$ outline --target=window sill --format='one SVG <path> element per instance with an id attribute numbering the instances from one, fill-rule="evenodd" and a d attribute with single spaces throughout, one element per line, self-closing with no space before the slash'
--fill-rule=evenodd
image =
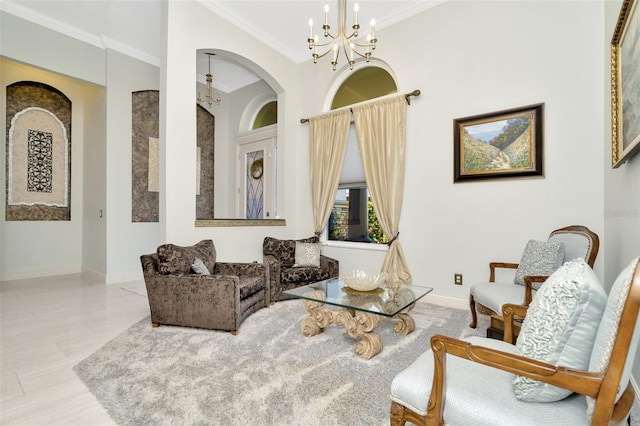
<path id="1" fill-rule="evenodd" d="M 388 251 L 388 244 L 367 243 L 357 242 L 342 241 L 325 240 L 321 241 L 323 245 L 329 247 L 344 248 L 360 250 L 381 251 Z"/>

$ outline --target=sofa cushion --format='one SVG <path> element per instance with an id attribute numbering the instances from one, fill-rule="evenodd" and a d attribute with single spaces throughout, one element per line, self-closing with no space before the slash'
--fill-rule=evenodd
<path id="1" fill-rule="evenodd" d="M 529 308 L 516 343 L 516 349 L 520 355 L 555 365 L 583 370 L 587 368 L 596 335 L 607 300 L 606 294 L 599 280 L 591 268 L 580 258 L 566 263 L 549 277 L 536 294 Z M 550 402 L 561 400 L 573 392 L 525 377 L 519 376 L 514 380 L 514 390 L 517 398 L 525 401 Z"/>
<path id="2" fill-rule="evenodd" d="M 295 262 L 296 241 L 306 243 L 319 243 L 318 237 L 313 237 L 296 240 L 282 240 L 270 237 L 265 237 L 263 244 L 263 254 L 268 255 L 273 255 L 280 262 L 282 266 L 293 266 Z"/>
<path id="3" fill-rule="evenodd" d="M 564 248 L 562 243 L 552 242 L 545 242 L 530 240 L 526 246 L 516 272 L 514 283 L 521 285 L 525 285 L 524 281 L 524 277 L 528 275 L 549 276 L 563 263 L 564 255 Z M 539 284 L 533 288 L 538 289 Z"/>
<path id="4" fill-rule="evenodd" d="M 310 282 L 321 281 L 329 278 L 329 272 L 320 268 L 312 267 L 289 267 L 281 269 L 281 283 L 306 282 Z"/>
<path id="5" fill-rule="evenodd" d="M 294 267 L 320 267 L 321 243 L 311 243 L 295 242 L 295 262 Z"/>
<path id="6" fill-rule="evenodd" d="M 239 281 L 240 299 L 242 300 L 247 298 L 252 295 L 261 291 L 265 290 L 265 283 L 263 277 L 249 276 L 239 276 Z"/>
<path id="7" fill-rule="evenodd" d="M 171 244 L 166 244 L 159 246 L 157 250 L 158 262 L 158 269 L 161 274 L 169 274 L 181 272 L 185 273 L 189 273 L 196 257 L 201 259 L 204 264 L 209 271 L 213 271 L 216 260 L 216 251 L 212 240 L 203 240 L 194 245 L 184 247 Z"/>

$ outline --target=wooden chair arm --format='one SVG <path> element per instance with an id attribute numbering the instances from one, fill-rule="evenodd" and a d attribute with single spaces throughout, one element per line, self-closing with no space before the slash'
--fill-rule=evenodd
<path id="1" fill-rule="evenodd" d="M 503 341 L 507 342 L 511 344 L 515 344 L 514 321 L 516 321 L 516 317 L 523 318 L 525 317 L 528 310 L 528 306 L 512 304 L 504 304 L 502 307 L 502 314 L 503 318 L 504 330 Z"/>
<path id="2" fill-rule="evenodd" d="M 535 276 L 532 275 L 528 276 L 523 277 L 525 284 L 525 296 L 524 303 L 526 307 L 531 303 L 532 299 L 532 292 L 533 286 L 532 288 L 533 283 L 544 283 L 548 278 L 548 276 Z"/>
<path id="3" fill-rule="evenodd" d="M 431 338 L 431 346 L 434 357 L 434 373 L 431 393 L 428 405 L 427 424 L 444 424 L 443 416 L 444 406 L 446 363 L 446 353 L 494 368 L 530 378 L 557 386 L 588 396 L 596 397 L 603 380 L 602 374 L 556 366 L 521 356 L 481 346 L 473 345 L 471 343 L 441 335 L 436 335 Z"/>
<path id="4" fill-rule="evenodd" d="M 497 268 L 512 269 L 517 269 L 519 265 L 518 263 L 495 262 L 490 262 L 489 266 L 490 268 L 490 277 L 489 281 L 491 282 L 495 282 L 495 269 Z"/>

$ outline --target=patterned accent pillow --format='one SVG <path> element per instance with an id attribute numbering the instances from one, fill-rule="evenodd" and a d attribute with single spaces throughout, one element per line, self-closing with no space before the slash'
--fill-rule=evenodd
<path id="1" fill-rule="evenodd" d="M 596 337 L 589 364 L 588 370 L 594 372 L 604 372 L 608 366 L 619 327 L 623 309 L 630 290 L 635 270 L 638 265 L 640 258 L 635 258 L 619 275 L 613 285 L 609 293 L 609 299 Z M 640 332 L 637 327 L 634 333 L 635 343 L 633 340 L 629 349 L 629 355 L 625 364 L 615 401 L 617 402 L 626 388 L 626 384 L 629 380 L 631 372 L 631 367 L 633 363 L 633 354 L 637 352 L 638 340 Z M 591 419 L 595 406 L 595 400 L 591 397 L 587 397 L 587 414 Z M 639 315 L 636 327 L 640 326 L 640 317 Z"/>
<path id="2" fill-rule="evenodd" d="M 516 272 L 514 284 L 525 285 L 524 281 L 524 277 L 528 275 L 535 275 L 548 276 L 552 274 L 557 268 L 561 266 L 564 259 L 564 247 L 562 243 L 545 242 L 530 240 L 526 246 Z M 539 284 L 533 288 L 538 289 Z"/>
<path id="3" fill-rule="evenodd" d="M 311 243 L 295 242 L 295 262 L 294 267 L 320 267 L 321 244 L 317 243 Z"/>
<path id="4" fill-rule="evenodd" d="M 196 257 L 200 258 L 209 271 L 213 270 L 216 262 L 216 251 L 212 240 L 203 240 L 192 246 L 183 247 L 172 244 L 166 244 L 159 246 L 157 250 L 158 262 L 158 269 L 161 274 L 184 273 L 189 273 L 192 265 Z"/>
<path id="5" fill-rule="evenodd" d="M 599 280 L 593 271 L 583 259 L 576 259 L 566 263 L 550 276 L 534 297 L 523 323 L 516 345 L 516 350 L 520 355 L 555 365 L 578 369 L 586 369 L 589 364 L 590 355 L 607 300 L 607 296 Z M 560 400 L 573 393 L 568 390 L 524 377 L 518 376 L 514 381 L 515 396 L 520 400 L 540 402 L 551 402 Z"/>
<path id="6" fill-rule="evenodd" d="M 316 236 L 297 240 L 282 240 L 270 237 L 265 237 L 263 244 L 263 254 L 268 255 L 273 255 L 281 264 L 283 266 L 292 267 L 295 263 L 295 253 L 296 249 L 295 242 L 312 243 L 317 243 L 320 241 Z"/>
<path id="7" fill-rule="evenodd" d="M 196 257 L 193 264 L 191 266 L 191 271 L 192 269 L 194 273 L 201 275 L 210 275 L 209 269 L 206 266 L 200 258 Z"/>

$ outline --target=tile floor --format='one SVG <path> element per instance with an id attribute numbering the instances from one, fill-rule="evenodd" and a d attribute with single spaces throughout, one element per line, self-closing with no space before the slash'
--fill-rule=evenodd
<path id="1" fill-rule="evenodd" d="M 79 274 L 32 279 L 0 282 L 0 425 L 114 425 L 107 413 L 73 372 L 72 367 L 129 327 L 149 314 L 149 309 L 142 281 L 122 284 L 98 285 L 84 280 Z"/>

